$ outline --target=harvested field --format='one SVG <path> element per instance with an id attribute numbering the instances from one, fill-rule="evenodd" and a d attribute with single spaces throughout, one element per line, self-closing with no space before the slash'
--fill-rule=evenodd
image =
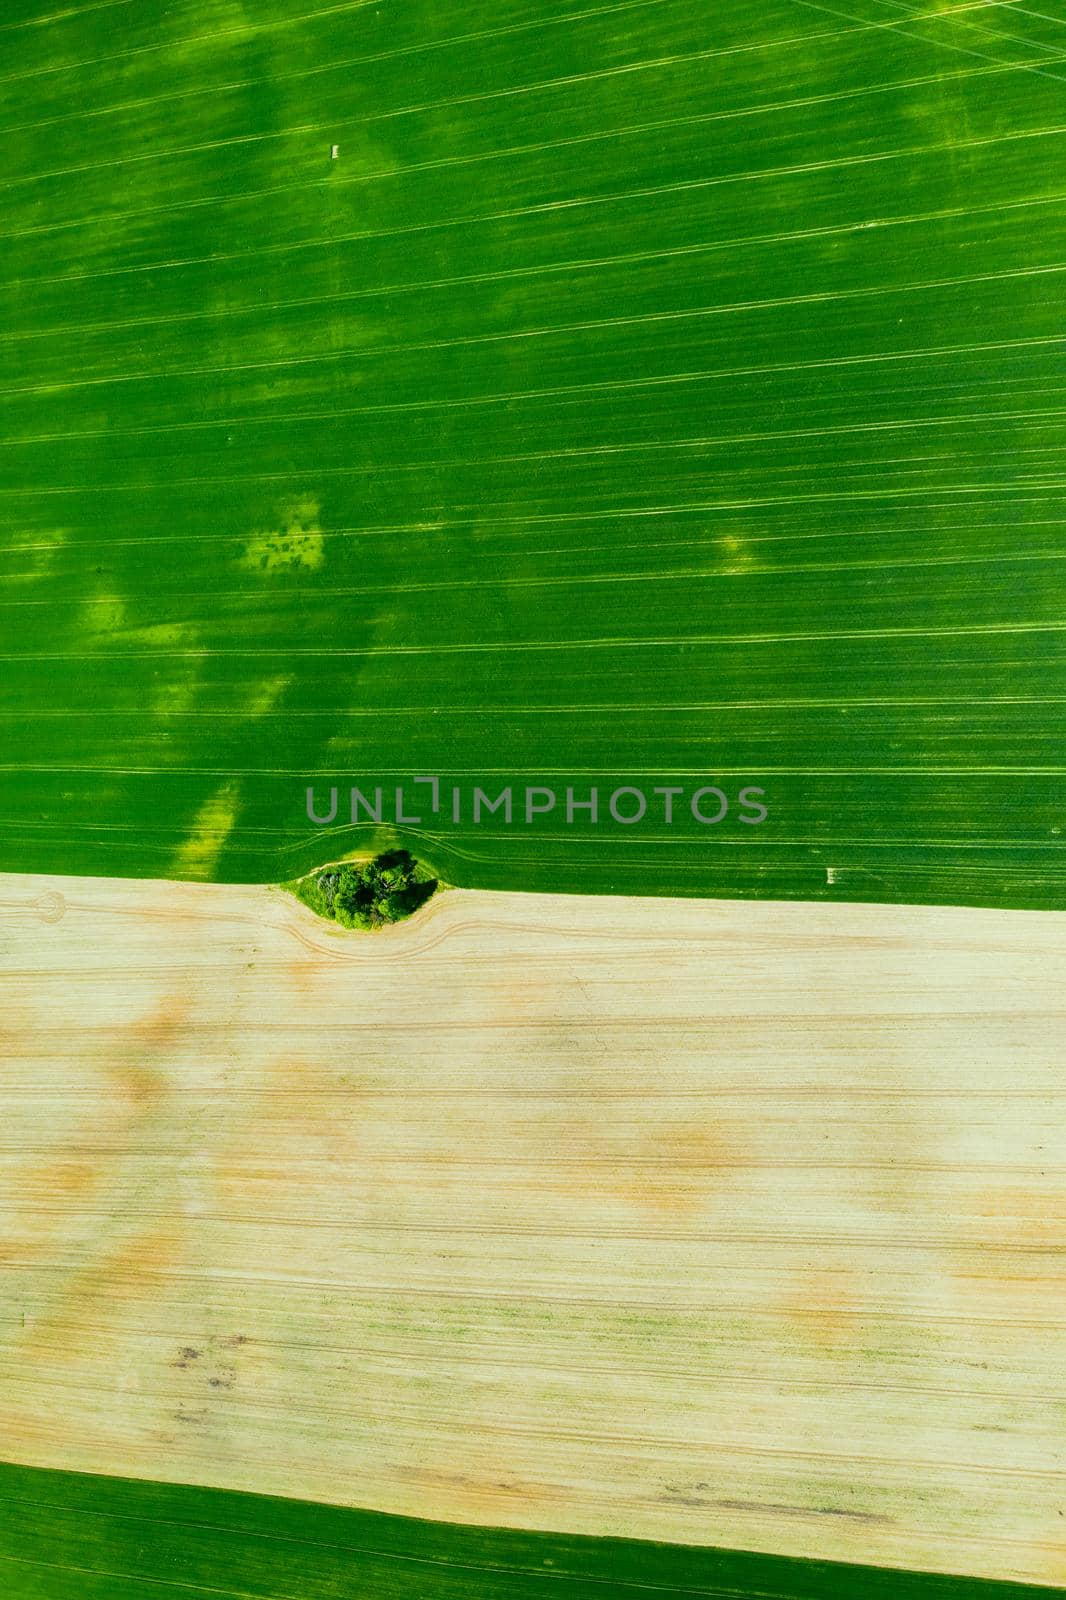
<path id="1" fill-rule="evenodd" d="M 5 1457 L 26 1464 L 262 1491 L 464 1523 L 650 1538 L 1062 1584 L 1066 1582 L 1064 1338 L 1066 915 L 888 907 L 708 903 L 447 892 L 405 926 L 372 936 L 341 933 L 273 890 L 10 876 L 0 879 L 3 1028 L 0 1143 L 0 1429 Z"/>

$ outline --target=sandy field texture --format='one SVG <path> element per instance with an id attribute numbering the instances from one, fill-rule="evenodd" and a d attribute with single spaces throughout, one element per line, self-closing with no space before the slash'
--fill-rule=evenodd
<path id="1" fill-rule="evenodd" d="M 20 1463 L 277 1493 L 464 1523 L 628 1536 L 1066 1584 L 1066 914 L 933 908 L 615 899 L 448 891 L 410 923 L 378 935 L 343 933 L 270 888 L 4 875 L 0 884 L 0 1456 Z"/>

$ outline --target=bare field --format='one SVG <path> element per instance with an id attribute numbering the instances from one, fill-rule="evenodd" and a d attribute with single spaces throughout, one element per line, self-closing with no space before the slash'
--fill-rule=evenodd
<path id="1" fill-rule="evenodd" d="M 378 935 L 344 934 L 267 888 L 0 876 L 0 1456 L 27 1464 L 253 1489 L 461 1522 L 643 1537 L 1057 1583 L 1066 1582 L 1066 1076 L 1066 915 L 861 905 L 748 904 L 447 892 L 410 923 Z"/>

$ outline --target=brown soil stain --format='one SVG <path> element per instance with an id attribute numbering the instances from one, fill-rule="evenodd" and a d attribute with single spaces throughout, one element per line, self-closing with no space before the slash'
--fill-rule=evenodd
<path id="1" fill-rule="evenodd" d="M 999 1185 L 985 1189 L 975 1204 L 968 1232 L 970 1239 L 987 1248 L 984 1255 L 972 1248 L 953 1252 L 953 1279 L 967 1298 L 979 1294 L 985 1303 L 1005 1307 L 1014 1315 L 1057 1319 L 1066 1300 L 1066 1190 L 1049 1182 L 1042 1185 Z"/>
<path id="2" fill-rule="evenodd" d="M 124 1025 L 116 1039 L 115 1052 L 106 1062 L 106 1073 L 114 1091 L 123 1097 L 131 1113 L 140 1116 L 155 1111 L 170 1087 L 165 1062 L 166 1052 L 182 1042 L 191 1007 L 190 999 L 164 993 L 146 1017 Z"/>
<path id="3" fill-rule="evenodd" d="M 48 1165 L 41 1173 L 40 1192 L 61 1198 L 73 1200 L 86 1197 L 99 1185 L 101 1174 L 100 1166 L 86 1158 L 65 1157 Z"/>
<path id="4" fill-rule="evenodd" d="M 115 1346 L 117 1358 L 123 1337 L 122 1330 L 108 1330 L 105 1326 L 110 1311 L 120 1304 L 157 1300 L 165 1294 L 159 1277 L 182 1264 L 187 1252 L 187 1237 L 181 1224 L 173 1221 L 129 1234 L 99 1249 L 90 1263 L 70 1271 L 54 1298 L 35 1309 L 26 1344 L 46 1352 L 53 1357 L 67 1357 L 73 1365 L 81 1361 L 89 1341 L 97 1354 L 107 1344 Z M 86 1332 L 86 1325 L 93 1326 L 92 1334 Z"/>
<path id="5" fill-rule="evenodd" d="M 856 1284 L 854 1273 L 819 1269 L 801 1273 L 786 1293 L 775 1300 L 774 1304 L 794 1329 L 801 1340 L 825 1352 L 853 1350 L 856 1346 L 867 1314 L 854 1308 Z"/>
<path id="6" fill-rule="evenodd" d="M 214 1147 L 210 1157 L 210 1182 L 219 1205 L 247 1200 L 250 1180 L 269 1184 L 275 1192 L 292 1192 L 305 1172 L 314 1172 L 316 1160 L 336 1164 L 341 1171 L 354 1172 L 365 1141 L 358 1090 L 349 1087 L 342 1070 L 321 1065 L 309 1057 L 284 1054 L 267 1063 L 256 1076 L 257 1093 L 246 1116 L 254 1129 L 254 1139 L 250 1139 L 246 1126 L 235 1123 L 232 1134 Z"/>
<path id="7" fill-rule="evenodd" d="M 975 1206 L 980 1242 L 1010 1249 L 1066 1252 L 1066 1189 L 1046 1183 L 1041 1186 L 1004 1185 L 988 1188 L 979 1197 Z"/>
<path id="8" fill-rule="evenodd" d="M 734 1128 L 710 1117 L 704 1122 L 656 1124 L 650 1114 L 648 1126 L 641 1127 L 630 1110 L 625 1125 L 609 1126 L 609 1107 L 597 1118 L 595 1096 L 590 1096 L 591 1107 L 578 1120 L 569 1115 L 545 1141 L 546 1146 L 564 1159 L 557 1168 L 546 1165 L 537 1173 L 537 1185 L 586 1207 L 590 1216 L 605 1204 L 616 1210 L 620 1204 L 632 1210 L 647 1224 L 690 1221 L 713 1212 L 726 1189 L 754 1163 L 750 1146 Z"/>

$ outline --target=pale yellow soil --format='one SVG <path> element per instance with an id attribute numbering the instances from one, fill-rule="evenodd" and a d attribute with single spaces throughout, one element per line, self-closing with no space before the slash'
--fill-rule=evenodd
<path id="1" fill-rule="evenodd" d="M 7 876 L 0 888 L 0 1458 L 35 1464 L 265 1490 L 443 1519 L 649 1537 L 1066 1583 L 1066 915 L 856 906 L 702 903 L 448 892 L 407 926 L 378 935 L 342 933 L 272 890 Z"/>

